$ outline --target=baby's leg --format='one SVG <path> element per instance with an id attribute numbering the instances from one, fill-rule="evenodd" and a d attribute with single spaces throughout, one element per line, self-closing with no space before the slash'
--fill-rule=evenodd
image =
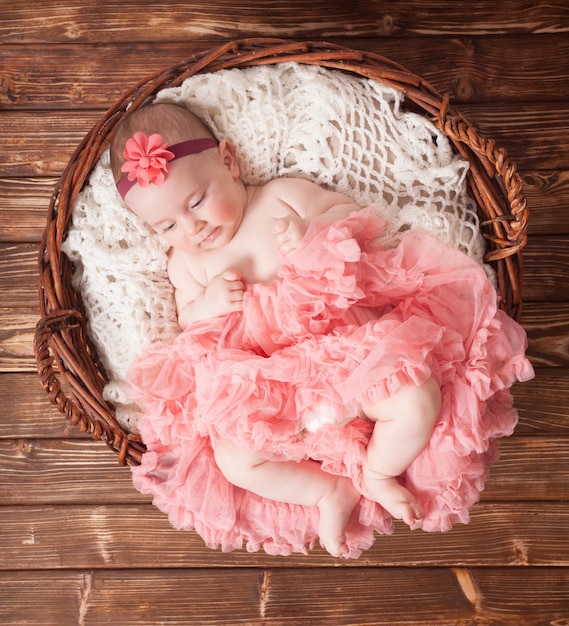
<path id="1" fill-rule="evenodd" d="M 411 385 L 402 389 L 391 397 L 364 408 L 365 414 L 376 423 L 367 448 L 367 458 L 363 470 L 364 495 L 380 504 L 393 516 L 404 521 L 412 528 L 420 526 L 424 517 L 424 512 L 414 496 L 397 481 L 397 477 L 404 472 L 409 465 L 423 449 L 429 439 L 440 410 L 440 390 L 437 383 L 431 378 L 420 386 Z"/>
<path id="2" fill-rule="evenodd" d="M 225 476 L 232 484 L 272 500 L 307 506 L 318 506 L 320 515 L 318 532 L 322 545 L 334 556 L 347 556 L 348 550 L 345 541 L 345 529 L 351 513 L 360 497 L 352 482 L 346 478 L 331 475 L 321 470 L 320 465 L 313 461 L 294 462 L 290 461 L 268 461 L 260 457 L 256 452 L 245 450 L 226 440 L 222 440 L 216 443 L 215 458 L 218 466 Z"/>

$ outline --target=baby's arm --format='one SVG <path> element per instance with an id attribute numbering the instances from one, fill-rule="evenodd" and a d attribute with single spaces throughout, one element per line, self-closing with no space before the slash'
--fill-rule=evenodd
<path id="1" fill-rule="evenodd" d="M 317 220 L 333 221 L 344 218 L 354 211 L 361 210 L 360 206 L 348 197 L 340 193 L 328 190 L 312 182 L 303 179 L 287 178 L 282 177 L 271 181 L 272 190 L 279 199 L 292 210 L 287 217 L 276 219 L 273 230 L 275 245 L 280 252 L 286 256 L 298 247 L 310 223 Z"/>
<path id="2" fill-rule="evenodd" d="M 240 275 L 235 270 L 227 270 L 216 276 L 205 286 L 199 283 L 189 271 L 184 260 L 181 255 L 171 254 L 168 263 L 168 274 L 171 282 L 175 289 L 175 299 L 178 317 L 178 325 L 185 330 L 191 323 L 241 310 L 244 290 L 244 284 Z"/>

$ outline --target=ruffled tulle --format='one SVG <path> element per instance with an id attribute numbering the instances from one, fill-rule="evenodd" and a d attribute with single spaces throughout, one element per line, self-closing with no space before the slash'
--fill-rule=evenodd
<path id="1" fill-rule="evenodd" d="M 518 419 L 509 390 L 515 381 L 531 379 L 534 371 L 525 356 L 526 336 L 520 326 L 498 309 L 494 287 L 475 261 L 420 232 L 408 232 L 397 247 L 385 251 L 378 244 L 383 222 L 368 208 L 334 224 L 313 223 L 299 249 L 284 261 L 278 278 L 269 285 L 256 284 L 247 288 L 242 312 L 194 324 L 171 343 L 154 345 L 134 366 L 128 378 L 145 413 L 138 422 L 147 450 L 139 467 L 133 468 L 133 482 L 141 492 L 154 494 L 154 504 L 166 513 L 175 528 L 195 529 L 209 546 L 227 551 L 243 547 L 282 555 L 309 550 L 317 541 L 318 509 L 274 502 L 230 485 L 215 464 L 213 450 L 220 437 L 263 453 L 264 457 L 298 461 L 309 458 L 321 462 L 324 471 L 349 477 L 359 486 L 371 424 L 361 417 L 361 406 L 386 397 L 411 383 L 420 384 L 434 376 L 442 390 L 442 409 L 429 443 L 401 478 L 426 509 L 424 531 L 447 531 L 455 521 L 468 522 L 470 508 L 479 498 L 490 466 L 498 457 L 498 439 L 511 434 Z M 346 535 L 351 558 L 373 545 L 374 532 L 391 533 L 392 519 L 380 506 L 362 497 L 350 520 Z"/>

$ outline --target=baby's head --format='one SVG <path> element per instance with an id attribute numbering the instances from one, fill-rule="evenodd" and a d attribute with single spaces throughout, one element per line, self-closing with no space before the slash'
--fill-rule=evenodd
<path id="1" fill-rule="evenodd" d="M 188 141 L 206 138 L 215 141 L 215 138 L 209 128 L 195 115 L 187 109 L 179 105 L 167 103 L 159 103 L 144 106 L 127 115 L 118 127 L 110 146 L 111 169 L 116 183 L 122 178 L 124 173 L 121 169 L 126 161 L 124 153 L 127 142 L 137 133 L 143 133 L 149 136 L 157 134 L 170 146 Z"/>
<path id="2" fill-rule="evenodd" d="M 118 128 L 111 143 L 111 167 L 117 187 L 127 206 L 167 240 L 172 246 L 189 250 L 217 247 L 230 240 L 241 220 L 245 201 L 244 187 L 239 177 L 239 166 L 232 146 L 226 139 L 218 143 L 211 132 L 203 122 L 186 108 L 174 104 L 161 103 L 144 106 L 127 115 Z"/>

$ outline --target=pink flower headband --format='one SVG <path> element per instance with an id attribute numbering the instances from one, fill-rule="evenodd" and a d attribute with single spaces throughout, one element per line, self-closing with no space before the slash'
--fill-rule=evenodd
<path id="1" fill-rule="evenodd" d="M 148 135 L 142 132 L 136 132 L 133 137 L 127 140 L 123 154 L 126 160 L 120 170 L 125 173 L 117 183 L 117 188 L 123 200 L 129 190 L 137 183 L 146 188 L 149 184 L 161 185 L 165 180 L 169 172 L 169 161 L 186 156 L 198 153 L 218 145 L 214 139 L 206 138 L 181 142 L 173 145 L 167 149 L 168 145 L 159 134 Z"/>

